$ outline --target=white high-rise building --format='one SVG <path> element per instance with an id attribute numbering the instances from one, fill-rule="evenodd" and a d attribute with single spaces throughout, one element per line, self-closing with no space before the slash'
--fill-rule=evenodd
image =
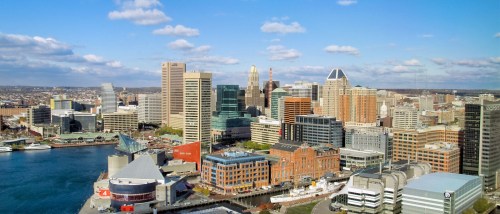
<path id="1" fill-rule="evenodd" d="M 161 115 L 162 117 L 162 103 L 161 94 L 139 94 L 138 97 L 138 119 L 139 123 L 148 123 L 161 124 L 162 120 Z"/>
<path id="2" fill-rule="evenodd" d="M 184 74 L 184 134 L 183 132 L 184 143 L 198 142 L 205 143 L 210 143 L 211 123 L 211 101 L 212 89 L 211 91 L 212 74 L 210 73 L 189 72 Z"/>
<path id="3" fill-rule="evenodd" d="M 245 103 L 247 108 L 250 107 L 254 107 L 258 110 L 262 112 L 264 108 L 264 101 L 265 97 L 263 93 L 262 94 L 259 85 L 259 74 L 254 64 L 251 68 L 250 70 L 248 82 L 247 87 L 245 94 Z"/>
<path id="4" fill-rule="evenodd" d="M 340 101 L 341 91 L 345 91 L 351 87 L 347 77 L 341 69 L 333 69 L 328 76 L 325 83 L 323 87 L 323 106 L 322 111 L 323 115 L 335 117 L 339 117 L 339 105 Z"/>
<path id="5" fill-rule="evenodd" d="M 394 109 L 393 118 L 393 122 L 392 124 L 393 128 L 402 129 L 416 129 L 418 121 L 418 111 L 416 108 L 404 106 L 399 106 L 401 107 L 397 107 Z"/>
<path id="6" fill-rule="evenodd" d="M 112 113 L 117 111 L 117 98 L 115 93 L 113 87 L 112 83 L 103 83 L 101 87 L 101 104 L 102 108 L 101 109 L 101 113 Z"/>

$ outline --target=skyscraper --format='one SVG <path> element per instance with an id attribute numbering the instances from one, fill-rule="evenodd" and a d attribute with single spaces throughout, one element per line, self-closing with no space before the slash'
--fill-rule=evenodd
<path id="1" fill-rule="evenodd" d="M 265 102 L 264 104 L 265 108 L 269 108 L 271 104 L 271 103 L 268 102 L 272 102 L 272 92 L 276 89 L 280 87 L 280 82 L 278 81 L 272 81 L 272 84 L 270 84 L 269 85 L 269 80 L 263 82 L 263 92 L 265 97 L 264 102 Z M 270 91 L 269 89 L 271 85 L 272 85 L 272 89 Z"/>
<path id="2" fill-rule="evenodd" d="M 341 88 L 344 91 L 349 88 L 350 88 L 350 84 L 347 77 L 341 69 L 333 69 L 328 76 L 325 83 L 323 87 L 323 106 L 322 111 L 323 115 L 335 117 L 339 117 L 339 105 L 341 92 Z"/>
<path id="3" fill-rule="evenodd" d="M 251 132 L 250 127 L 252 120 L 249 114 L 245 114 L 242 118 L 238 102 L 239 85 L 217 85 L 217 94 L 216 111 L 213 113 L 211 125 L 211 129 L 212 142 L 218 141 L 223 142 L 246 139 L 250 139 Z"/>
<path id="4" fill-rule="evenodd" d="M 278 107 L 279 99 L 280 98 L 288 95 L 288 92 L 287 92 L 281 88 L 276 88 L 278 89 L 274 89 L 271 94 L 271 117 L 274 119 L 278 120 L 279 114 L 278 116 L 279 110 L 279 105 Z"/>
<path id="5" fill-rule="evenodd" d="M 169 126 L 172 126 L 170 118 L 172 114 L 178 114 L 183 112 L 183 103 L 184 99 L 183 90 L 183 75 L 186 71 L 186 63 L 170 62 L 166 62 L 162 64 L 162 92 L 161 90 L 162 98 L 162 124 L 165 124 Z"/>
<path id="6" fill-rule="evenodd" d="M 375 123 L 377 118 L 376 105 L 376 89 L 371 89 L 357 86 L 350 89 L 345 90 L 341 89 L 340 95 L 339 110 L 339 120 L 346 122 L 369 123 Z"/>
<path id="7" fill-rule="evenodd" d="M 184 106 L 184 112 L 185 116 L 184 121 L 184 134 L 183 132 L 184 143 L 187 143 L 199 141 L 202 143 L 210 143 L 211 115 L 211 89 L 212 73 L 205 73 L 191 72 L 189 73 L 184 73 Z"/>
<path id="8" fill-rule="evenodd" d="M 500 187 L 500 155 L 499 157 L 500 149 L 500 101 L 481 100 L 481 104 L 466 104 L 466 108 L 465 112 L 466 116 L 465 125 L 464 161 L 464 174 L 479 175 L 484 176 L 484 184 L 486 188 L 491 188 L 496 189 Z"/>
<path id="9" fill-rule="evenodd" d="M 102 100 L 101 105 L 102 103 L 101 113 L 112 113 L 117 111 L 117 100 L 116 95 L 114 91 L 112 83 L 103 83 L 101 87 L 101 98 Z"/>
<path id="10" fill-rule="evenodd" d="M 260 89 L 259 86 L 259 74 L 254 64 L 251 68 L 250 71 L 249 76 L 246 93 L 245 94 L 245 103 L 247 108 L 249 107 L 253 107 L 257 110 L 262 111 L 264 110 L 264 94 L 262 94 Z M 252 116 L 256 116 L 252 111 Z M 256 113 L 257 115 L 260 113 Z"/>
<path id="11" fill-rule="evenodd" d="M 161 98 L 161 94 L 139 94 L 138 97 L 139 102 L 138 111 L 138 119 L 139 123 L 148 123 L 161 124 L 162 120 L 161 119 L 161 104 L 162 106 Z"/>

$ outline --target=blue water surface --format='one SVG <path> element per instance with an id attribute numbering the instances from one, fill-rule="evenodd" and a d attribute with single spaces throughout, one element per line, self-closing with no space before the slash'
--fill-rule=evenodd
<path id="1" fill-rule="evenodd" d="M 113 145 L 105 145 L 107 146 L 65 148 L 46 150 L 32 151 L 18 151 L 7 153 L 0 153 L 0 213 L 77 213 L 88 197 L 92 194 L 93 188 L 93 184 L 101 173 L 107 169 L 107 156 L 116 153 Z"/>

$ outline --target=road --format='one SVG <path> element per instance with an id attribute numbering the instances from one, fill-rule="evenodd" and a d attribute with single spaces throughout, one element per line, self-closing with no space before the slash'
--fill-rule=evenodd
<path id="1" fill-rule="evenodd" d="M 330 200 L 328 197 L 318 203 L 313 209 L 312 212 L 312 214 L 333 214 L 336 213 L 329 210 L 329 206 L 331 202 L 331 198 Z"/>

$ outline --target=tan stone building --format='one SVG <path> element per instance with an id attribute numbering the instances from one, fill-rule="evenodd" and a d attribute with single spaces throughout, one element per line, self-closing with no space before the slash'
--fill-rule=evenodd
<path id="1" fill-rule="evenodd" d="M 333 69 L 328 76 L 326 81 L 323 87 L 323 104 L 322 113 L 327 116 L 338 117 L 339 113 L 339 105 L 340 101 L 341 89 L 345 90 L 351 87 L 347 77 L 341 69 Z"/>
<path id="2" fill-rule="evenodd" d="M 102 114 L 104 126 L 104 131 L 125 131 L 136 130 L 138 127 L 138 115 L 136 111 L 132 111 L 128 112 L 124 111 L 123 112 L 105 113 Z"/>
<path id="3" fill-rule="evenodd" d="M 280 140 L 280 143 L 274 144 L 270 151 L 270 156 L 279 160 L 271 165 L 271 184 L 276 185 L 285 182 L 290 182 L 297 183 L 302 179 L 308 177 L 314 179 L 318 179 L 328 173 L 335 173 L 340 171 L 340 159 L 339 150 L 331 148 L 327 150 L 323 149 L 310 147 L 306 143 L 284 140 Z"/>
<path id="4" fill-rule="evenodd" d="M 166 62 L 162 64 L 162 83 L 161 88 L 162 110 L 162 123 L 172 127 L 171 120 L 171 115 L 175 115 L 180 113 L 184 110 L 183 107 L 183 76 L 186 71 L 186 64 L 177 62 Z"/>
<path id="5" fill-rule="evenodd" d="M 259 119 L 258 122 L 252 122 L 251 125 L 251 141 L 258 143 L 273 144 L 277 143 L 280 137 L 280 134 L 281 126 L 279 121 L 270 119 Z"/>
<path id="6" fill-rule="evenodd" d="M 184 91 L 183 89 L 184 97 L 184 124 L 183 133 L 184 143 L 198 142 L 205 143 L 210 143 L 211 121 L 211 88 L 212 74 L 210 73 L 188 72 L 190 73 L 184 73 Z"/>

